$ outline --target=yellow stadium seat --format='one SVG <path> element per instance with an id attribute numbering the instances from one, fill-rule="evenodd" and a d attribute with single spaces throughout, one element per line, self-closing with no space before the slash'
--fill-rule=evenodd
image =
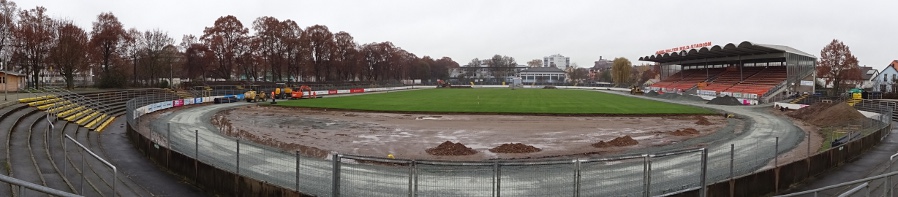
<path id="1" fill-rule="evenodd" d="M 106 128 L 114 121 L 115 117 L 113 117 L 108 119 L 96 129 L 97 132 L 101 132 Z"/>

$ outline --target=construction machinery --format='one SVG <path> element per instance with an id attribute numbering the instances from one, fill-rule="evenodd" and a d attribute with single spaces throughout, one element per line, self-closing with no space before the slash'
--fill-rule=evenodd
<path id="1" fill-rule="evenodd" d="M 451 86 L 451 84 L 440 79 L 438 79 L 437 82 L 437 88 L 447 88 Z"/>
<path id="2" fill-rule="evenodd" d="M 633 86 L 632 88 L 631 86 L 630 94 L 635 95 L 642 95 L 645 93 L 637 86 Z"/>
<path id="3" fill-rule="evenodd" d="M 313 98 L 317 98 L 318 96 L 314 94 L 312 88 L 306 85 L 301 85 L 296 92 L 292 92 L 291 97 L 291 99 Z"/>
<path id="4" fill-rule="evenodd" d="M 259 89 L 259 87 L 254 85 L 250 87 L 250 90 L 244 93 L 244 99 L 248 102 L 255 102 L 267 100 L 265 91 L 255 91 Z"/>
<path id="5" fill-rule="evenodd" d="M 285 83 L 276 83 L 276 87 L 274 93 L 274 98 L 279 99 L 285 99 L 290 98 L 293 92 L 292 88 Z"/>

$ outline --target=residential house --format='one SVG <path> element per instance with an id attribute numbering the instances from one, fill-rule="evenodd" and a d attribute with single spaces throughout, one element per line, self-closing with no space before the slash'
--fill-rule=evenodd
<path id="1" fill-rule="evenodd" d="M 875 85 L 873 87 L 873 91 L 886 92 L 896 92 L 898 83 L 898 69 L 895 68 L 898 67 L 898 60 L 893 60 L 892 62 L 879 72 L 873 80 Z"/>

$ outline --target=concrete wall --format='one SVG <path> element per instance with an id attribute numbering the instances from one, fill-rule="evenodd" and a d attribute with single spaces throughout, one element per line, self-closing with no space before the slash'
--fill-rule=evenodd
<path id="1" fill-rule="evenodd" d="M 792 186 L 803 182 L 817 176 L 825 176 L 828 171 L 842 165 L 847 161 L 860 157 L 862 153 L 881 143 L 881 138 L 890 131 L 889 126 L 860 139 L 851 142 L 816 154 L 808 158 L 781 165 L 774 168 L 765 170 L 726 181 L 710 184 L 707 191 L 708 197 L 727 196 L 768 196 L 776 194 L 784 194 L 798 191 L 788 191 Z"/>
<path id="2" fill-rule="evenodd" d="M 258 180 L 241 176 L 215 167 L 204 163 L 199 162 L 191 156 L 187 156 L 168 149 L 162 146 L 154 146 L 154 143 L 148 138 L 138 133 L 129 124 L 127 133 L 132 144 L 136 148 L 158 166 L 166 168 L 175 174 L 180 175 L 182 180 L 192 184 L 210 195 L 219 196 L 273 196 L 296 197 L 308 196 L 296 191 L 293 189 L 284 188 Z"/>

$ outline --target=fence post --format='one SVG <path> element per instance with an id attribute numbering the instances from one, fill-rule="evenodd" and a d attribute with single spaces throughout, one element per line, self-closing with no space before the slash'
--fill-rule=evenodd
<path id="1" fill-rule="evenodd" d="M 300 191 L 300 186 L 299 188 L 300 182 L 300 178 L 299 180 L 300 174 L 300 164 L 301 166 L 300 159 L 300 153 L 301 152 L 297 151 L 295 153 L 295 187 L 296 191 Z"/>
<path id="2" fill-rule="evenodd" d="M 780 141 L 780 137 L 776 137 L 776 141 L 773 142 L 773 168 L 776 168 L 777 165 L 779 165 L 779 161 Z"/>
<path id="3" fill-rule="evenodd" d="M 700 181 L 701 183 L 700 193 L 700 197 L 705 197 L 707 194 L 706 175 L 707 177 L 707 156 L 708 152 L 706 148 L 702 148 L 701 151 L 701 161 L 702 159 L 701 168 L 701 177 Z"/>
<path id="4" fill-rule="evenodd" d="M 198 152 L 198 130 L 195 130 L 195 155 L 194 160 L 195 160 L 194 164 L 195 168 L 194 173 L 195 171 L 195 184 L 198 184 L 198 159 L 199 161 Z"/>
<path id="5" fill-rule="evenodd" d="M 574 197 L 579 197 L 580 190 L 581 172 L 581 163 L 580 159 L 576 159 L 578 160 L 575 160 L 575 171 L 574 190 Z"/>
<path id="6" fill-rule="evenodd" d="M 414 168 L 414 188 L 413 192 L 414 196 L 417 196 L 418 188 L 418 179 L 419 179 L 418 175 L 418 171 L 417 164 L 416 160 L 413 160 Z"/>
<path id="7" fill-rule="evenodd" d="M 79 151 L 81 155 L 81 178 L 82 178 L 80 186 L 80 193 L 78 193 L 84 195 L 84 191 L 83 193 L 85 179 L 84 175 L 86 172 L 84 166 L 84 156 L 83 151 Z"/>
<path id="8" fill-rule="evenodd" d="M 731 144 L 730 159 L 730 171 L 729 176 L 732 181 L 734 178 L 734 144 Z"/>
<path id="9" fill-rule="evenodd" d="M 413 187 L 414 181 L 414 172 L 415 168 L 414 167 L 415 161 L 413 160 L 408 163 L 409 164 L 409 168 L 408 187 L 408 195 L 409 197 L 413 197 L 414 195 Z"/>
<path id="10" fill-rule="evenodd" d="M 499 197 L 501 196 L 500 192 L 501 188 L 501 177 L 500 166 L 498 161 L 497 160 L 494 164 L 494 183 L 495 181 L 494 187 L 494 191 L 495 191 L 494 195 L 495 197 Z"/>
<path id="11" fill-rule="evenodd" d="M 67 176 L 67 168 L 68 164 L 67 160 L 69 160 L 68 156 L 67 143 L 67 142 L 64 138 L 63 141 L 62 139 L 63 143 L 62 145 L 63 147 L 63 152 L 64 158 L 62 162 L 63 163 L 63 167 L 64 173 L 63 171 L 63 176 Z"/>
<path id="12" fill-rule="evenodd" d="M 170 168 L 170 163 L 171 157 L 170 159 L 171 151 L 173 148 L 173 146 L 171 140 L 171 123 L 169 122 L 168 124 L 167 139 L 166 143 L 168 147 L 166 162 L 166 167 L 169 168 Z"/>
<path id="13" fill-rule="evenodd" d="M 235 171 L 236 173 L 234 187 L 235 192 L 235 196 L 239 196 L 239 185 L 240 165 L 240 143 L 239 138 L 235 140 L 236 142 L 236 167 Z"/>
<path id="14" fill-rule="evenodd" d="M 647 197 L 651 196 L 650 186 L 651 184 L 651 155 L 644 154 L 643 156 L 644 160 L 644 175 L 643 180 L 644 178 L 644 192 L 643 196 Z"/>
<path id="15" fill-rule="evenodd" d="M 809 131 L 806 136 L 807 140 L 806 143 L 807 141 L 807 154 L 808 156 L 806 157 L 810 158 L 812 156 L 811 153 L 811 142 L 810 135 L 811 135 L 810 131 Z"/>
<path id="16" fill-rule="evenodd" d="M 340 162 L 341 156 L 338 154 L 334 154 L 332 157 L 333 168 L 332 173 L 333 171 L 332 180 L 332 196 L 335 197 L 339 197 L 340 195 Z"/>

